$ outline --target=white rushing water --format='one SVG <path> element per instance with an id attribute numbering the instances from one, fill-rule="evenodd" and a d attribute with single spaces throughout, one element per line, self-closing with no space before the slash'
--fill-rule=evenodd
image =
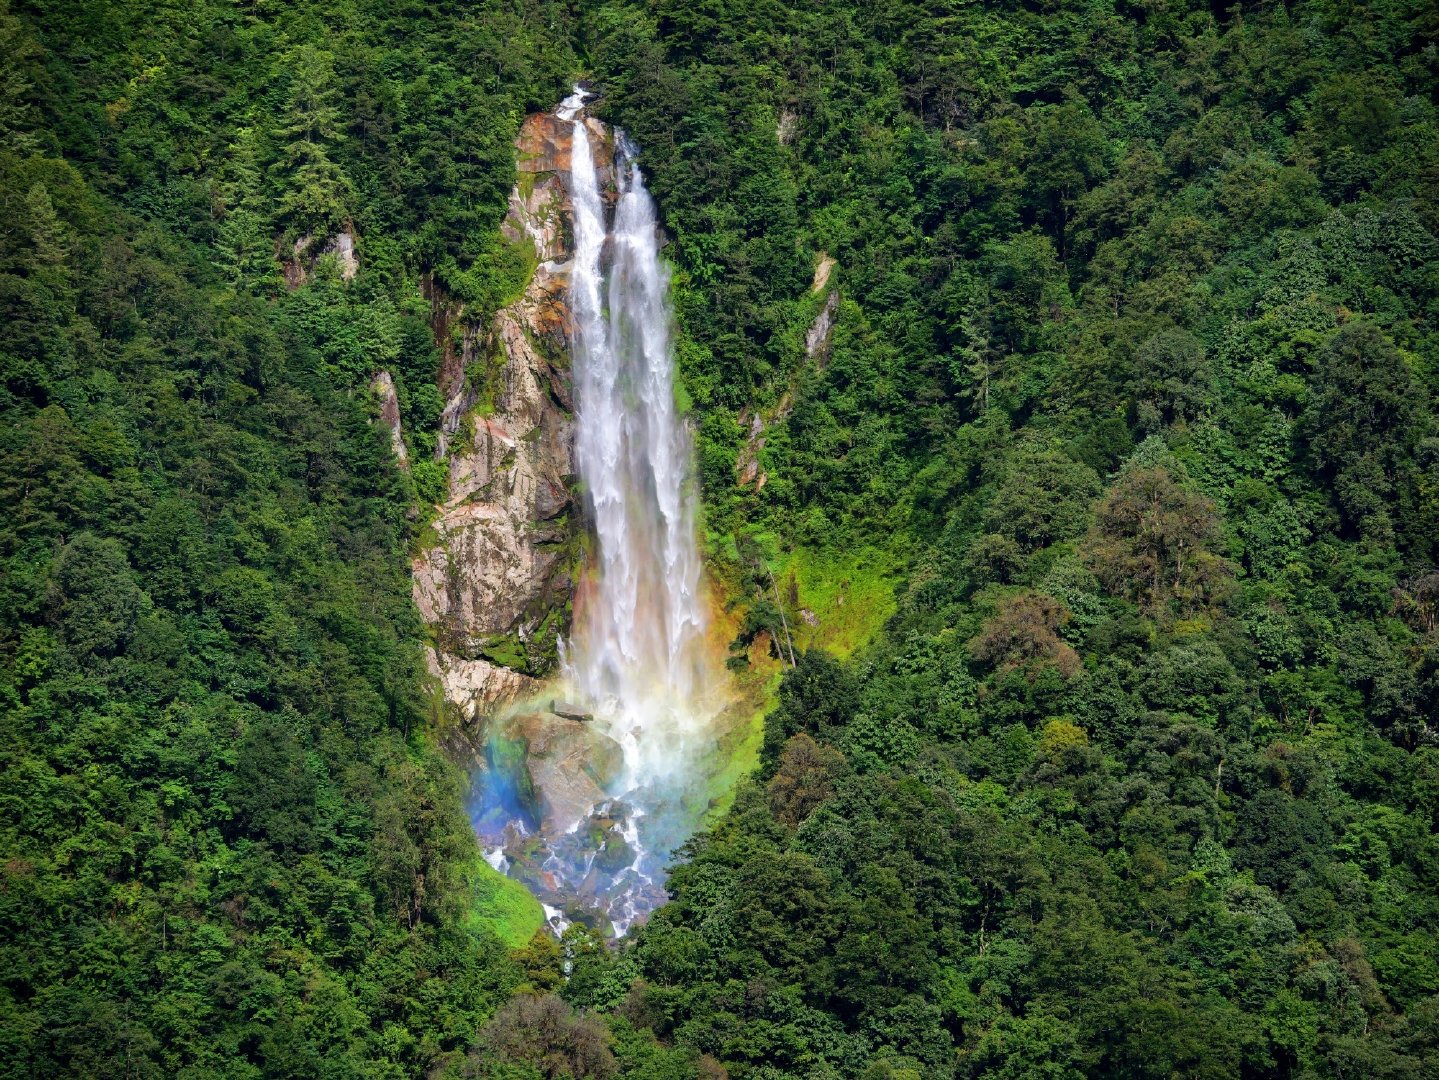
<path id="1" fill-rule="evenodd" d="M 689 829 L 681 802 L 708 741 L 713 708 L 704 645 L 705 619 L 696 531 L 696 499 L 690 479 L 692 446 L 674 397 L 669 274 L 659 256 L 660 238 L 656 207 L 645 186 L 632 147 L 621 132 L 615 132 L 614 211 L 608 216 L 604 180 L 583 110 L 585 94 L 578 90 L 560 106 L 559 117 L 574 124 L 569 187 L 573 210 L 574 256 L 570 287 L 577 466 L 593 518 L 596 543 L 591 576 L 580 592 L 565 668 L 573 690 L 624 750 L 625 776 L 617 806 L 624 807 L 623 835 L 635 859 L 613 880 L 610 912 L 618 934 L 654 903 L 666 846 L 678 842 Z"/>
<path id="2" fill-rule="evenodd" d="M 705 620 L 701 594 L 701 562 L 695 534 L 696 502 L 689 480 L 692 447 L 674 399 L 668 271 L 659 257 L 659 230 L 655 206 L 623 133 L 616 133 L 615 187 L 619 196 L 608 228 L 600 173 L 583 114 L 582 92 L 565 100 L 558 115 L 574 123 L 570 191 L 573 208 L 575 254 L 570 287 L 573 328 L 572 349 L 577 421 L 576 458 L 594 520 L 597 543 L 595 577 L 582 596 L 567 657 L 570 680 L 624 749 L 628 786 L 634 788 L 681 779 L 706 731 L 709 716 L 703 642 Z"/>
<path id="3" fill-rule="evenodd" d="M 612 164 L 609 135 L 584 117 L 584 94 L 578 90 L 560 106 L 557 116 L 572 125 L 571 168 L 567 179 L 573 218 L 573 260 L 570 267 L 571 358 L 575 398 L 575 458 L 595 534 L 588 571 L 577 590 L 571 638 L 562 644 L 564 688 L 596 730 L 618 743 L 623 756 L 622 776 L 606 775 L 602 797 L 573 820 L 543 821 L 523 763 L 517 772 L 511 752 L 495 741 L 472 814 L 491 867 L 524 881 L 544 904 L 547 925 L 558 935 L 574 919 L 622 935 L 664 899 L 664 867 L 670 855 L 693 831 L 702 813 L 721 684 L 709 668 L 690 439 L 674 398 L 669 274 L 659 256 L 660 236 L 655 205 L 645 187 L 633 147 L 616 131 Z M 570 754 L 548 772 L 588 773 L 589 792 L 601 792 L 583 754 Z"/>

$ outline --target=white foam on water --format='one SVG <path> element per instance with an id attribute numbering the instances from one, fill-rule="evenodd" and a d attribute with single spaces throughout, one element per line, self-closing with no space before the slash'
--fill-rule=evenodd
<path id="1" fill-rule="evenodd" d="M 623 837 L 635 854 L 616 932 L 652 906 L 655 878 L 640 821 L 679 800 L 662 796 L 696 780 L 695 767 L 711 742 L 716 683 L 704 645 L 705 624 L 691 440 L 675 400 L 669 270 L 661 259 L 657 207 L 646 189 L 633 145 L 618 131 L 613 169 L 617 200 L 608 223 L 601 176 L 583 111 L 585 93 L 577 88 L 557 114 L 573 123 L 570 183 L 575 249 L 570 285 L 576 413 L 576 458 L 597 537 L 593 575 L 580 596 L 572 635 L 564 652 L 566 674 L 577 697 L 588 705 L 625 754 Z"/>
<path id="2" fill-rule="evenodd" d="M 682 796 L 703 782 L 698 769 L 712 745 L 723 684 L 707 650 L 691 439 L 675 399 L 669 270 L 661 258 L 657 207 L 645 187 L 634 146 L 617 130 L 613 165 L 596 160 L 598 126 L 585 116 L 586 93 L 577 87 L 555 114 L 573 127 L 569 187 L 574 240 L 569 282 L 572 368 L 575 397 L 575 458 L 594 532 L 592 562 L 577 591 L 572 633 L 560 646 L 565 696 L 579 703 L 623 751 L 623 773 L 595 806 L 537 848 L 512 848 L 513 872 L 542 896 L 548 925 L 559 935 L 569 923 L 551 901 L 576 902 L 622 935 L 664 900 L 662 865 L 697 822 Z"/>

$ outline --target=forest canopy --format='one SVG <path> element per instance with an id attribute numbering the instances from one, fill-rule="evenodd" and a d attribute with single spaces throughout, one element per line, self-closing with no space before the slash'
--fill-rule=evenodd
<path id="1" fill-rule="evenodd" d="M 1439 558 L 1439 17 L 1425 0 L 1267 4 L 638 0 L 147 4 L 10 0 L 0 15 L 0 896 L 0 1076 L 712 1077 L 1430 1077 L 1439 1071 Z M 810 610 L 793 566 L 857 559 L 840 592 L 895 582 L 892 617 L 845 649 L 787 654 L 753 777 L 674 861 L 668 905 L 616 948 L 578 927 L 562 940 L 503 941 L 462 802 L 463 777 L 439 750 L 405 561 L 445 480 L 432 459 L 440 410 L 434 289 L 483 320 L 527 272 L 499 236 L 523 116 L 553 106 L 578 78 L 633 139 L 664 220 L 710 566 L 745 616 L 735 666 Z M 391 370 L 415 468 L 397 469 L 367 388 L 377 369 Z M 825 309 L 834 325 L 821 350 L 805 339 Z M 353 279 L 332 244 L 343 232 L 358 259 Z"/>

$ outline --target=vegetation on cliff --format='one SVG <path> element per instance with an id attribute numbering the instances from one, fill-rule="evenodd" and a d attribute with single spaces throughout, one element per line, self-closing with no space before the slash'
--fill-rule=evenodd
<path id="1" fill-rule="evenodd" d="M 6 512 L 0 531 L 0 1074 L 69 1076 L 902 1077 L 1428 1077 L 1439 1066 L 1439 462 L 1437 22 L 1423 0 L 1275 5 L 584 0 L 580 3 L 156 5 L 72 2 L 0 8 L 0 484 Z M 436 499 L 437 348 L 422 279 L 484 313 L 513 294 L 524 270 L 499 235 L 523 114 L 552 106 L 575 73 L 593 78 L 606 115 L 633 134 L 674 245 L 686 389 L 693 402 L 711 547 L 740 593 L 749 648 L 797 628 L 804 642 L 768 716 L 758 773 L 672 874 L 673 902 L 619 951 L 582 931 L 508 950 L 526 917 L 477 870 L 455 770 L 433 749 L 405 565 L 416 501 Z M 364 388 L 378 367 L 392 371 L 415 472 L 396 469 Z M 899 581 L 882 631 L 849 606 Z M 837 288 L 836 326 L 811 357 L 805 335 Z M 359 253 L 358 274 L 322 251 L 343 231 Z M 822 252 L 836 261 L 825 288 L 811 290 Z"/>
<path id="2" fill-rule="evenodd" d="M 1439 1069 L 1439 826 L 1438 432 L 1436 40 L 1431 5 L 859 5 L 602 5 L 586 28 L 609 113 L 637 136 L 673 236 L 710 527 L 740 550 L 873 551 L 906 569 L 897 612 L 877 639 L 843 662 L 809 652 L 785 678 L 755 779 L 671 877 L 673 896 L 621 960 L 642 978 L 630 1003 L 663 1038 L 716 1055 L 735 1076 L 1414 1076 Z M 803 335 L 818 306 L 808 284 L 823 252 L 843 298 L 827 357 L 807 358 Z M 754 577 L 756 608 L 781 602 L 795 625 L 809 601 L 803 581 Z"/>
<path id="3" fill-rule="evenodd" d="M 513 176 L 513 136 L 525 111 L 551 102 L 572 62 L 549 42 L 553 13 L 500 4 L 411 25 L 407 13 L 340 4 L 265 6 L 71 3 L 0 9 L 0 188 L 6 206 L 0 234 L 0 718 L 0 1076 L 415 1076 L 462 1055 L 523 974 L 498 937 L 536 922 L 479 861 L 461 802 L 461 778 L 429 741 L 418 624 L 405 575 L 413 481 L 396 467 L 365 387 L 377 367 L 392 367 L 417 459 L 434 449 L 436 352 L 418 281 L 427 270 L 480 307 L 503 292 L 504 268 L 487 261 Z M 313 257 L 341 229 L 355 238 L 362 269 L 347 287 L 340 259 Z"/>

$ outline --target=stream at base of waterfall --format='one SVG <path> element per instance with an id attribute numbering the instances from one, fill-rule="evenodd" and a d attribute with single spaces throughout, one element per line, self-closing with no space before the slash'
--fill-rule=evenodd
<path id="1" fill-rule="evenodd" d="M 573 239 L 568 295 L 575 404 L 575 458 L 592 529 L 591 564 L 577 590 L 571 636 L 562 646 L 562 673 L 556 699 L 494 719 L 471 816 L 492 866 L 525 882 L 540 899 L 556 933 L 574 920 L 620 936 L 665 900 L 664 865 L 697 825 L 705 807 L 700 763 L 712 755 L 719 686 L 704 645 L 705 622 L 690 439 L 675 402 L 668 270 L 659 257 L 660 236 L 655 204 L 645 188 L 633 146 L 616 130 L 613 168 L 598 166 L 584 112 L 586 93 L 577 88 L 555 114 L 574 128 L 568 183 Z"/>

